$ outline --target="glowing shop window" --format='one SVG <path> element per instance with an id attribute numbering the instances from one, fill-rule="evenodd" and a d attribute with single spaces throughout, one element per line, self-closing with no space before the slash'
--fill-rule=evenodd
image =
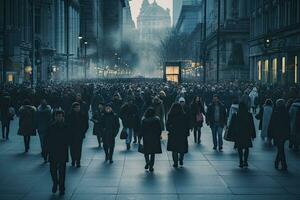
<path id="1" fill-rule="evenodd" d="M 269 60 L 265 60 L 264 65 L 264 81 L 268 81 L 268 77 L 269 67 Z"/>
<path id="2" fill-rule="evenodd" d="M 8 82 L 13 82 L 13 74 L 8 74 L 7 78 Z"/>
<path id="3" fill-rule="evenodd" d="M 258 80 L 261 81 L 262 77 L 262 70 L 261 65 L 262 65 L 261 61 L 258 61 L 257 65 L 258 69 Z"/>
<path id="4" fill-rule="evenodd" d="M 176 84 L 179 80 L 178 79 L 178 75 L 166 75 L 166 79 L 167 81 L 176 82 Z"/>
<path id="5" fill-rule="evenodd" d="M 277 81 L 277 58 L 275 58 L 273 59 L 272 70 L 272 81 L 275 82 Z"/>
<path id="6" fill-rule="evenodd" d="M 284 74 L 286 71 L 286 58 L 284 57 L 282 57 L 282 73 Z"/>
<path id="7" fill-rule="evenodd" d="M 298 83 L 298 58 L 299 57 L 295 56 L 295 83 Z"/>
<path id="8" fill-rule="evenodd" d="M 174 74 L 179 75 L 179 67 L 177 66 L 167 66 L 166 69 L 166 75 L 176 75 Z"/>

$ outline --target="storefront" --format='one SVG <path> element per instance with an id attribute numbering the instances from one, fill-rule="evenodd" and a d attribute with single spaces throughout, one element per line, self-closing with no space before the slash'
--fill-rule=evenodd
<path id="1" fill-rule="evenodd" d="M 164 81 L 168 82 L 179 83 L 181 82 L 181 62 L 166 62 L 164 66 Z"/>

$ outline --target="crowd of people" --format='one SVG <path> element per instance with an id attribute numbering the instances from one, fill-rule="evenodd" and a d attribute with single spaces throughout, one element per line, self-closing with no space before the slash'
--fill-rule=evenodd
<path id="1" fill-rule="evenodd" d="M 234 143 L 233 147 L 237 150 L 240 159 L 239 168 L 248 167 L 249 148 L 253 147 L 253 141 L 258 133 L 255 127 L 254 118 L 259 120 L 260 137 L 270 145 L 276 145 L 278 152 L 274 164 L 276 169 L 287 170 L 287 163 L 284 148 L 286 141 L 289 141 L 289 147 L 295 151 L 299 151 L 300 139 L 300 88 L 296 86 L 264 85 L 247 82 L 234 82 L 214 84 L 202 84 L 195 82 L 187 82 L 180 85 L 165 83 L 157 79 L 110 79 L 112 80 L 41 84 L 33 88 L 25 84 L 20 85 L 10 84 L 1 86 L 0 97 L 0 116 L 3 140 L 8 140 L 10 133 L 10 122 L 17 116 L 19 120 L 18 135 L 23 136 L 25 153 L 30 150 L 30 136 L 39 136 L 41 147 L 41 154 L 45 163 L 50 161 L 50 170 L 53 183 L 52 192 L 56 193 L 59 188 L 60 194 L 64 194 L 66 165 L 69 159 L 69 151 L 72 166 L 80 167 L 82 147 L 88 129 L 93 128 L 92 134 L 96 136 L 99 147 L 104 149 L 106 162 L 112 163 L 116 137 L 120 134 L 120 139 L 125 141 L 126 149 L 130 150 L 133 142 L 138 145 L 138 151 L 144 154 L 146 171 L 154 172 L 155 154 L 162 153 L 161 141 L 163 131 L 168 132 L 167 150 L 172 152 L 173 167 L 183 166 L 184 156 L 188 151 L 188 138 L 191 132 L 197 145 L 201 143 L 201 130 L 205 122 L 211 129 L 213 151 L 223 151 L 223 139 Z M 93 127 L 89 127 L 89 120 L 93 123 Z"/>

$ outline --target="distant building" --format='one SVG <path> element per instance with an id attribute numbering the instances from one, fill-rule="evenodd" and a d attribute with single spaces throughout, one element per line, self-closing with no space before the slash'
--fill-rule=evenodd
<path id="1" fill-rule="evenodd" d="M 179 18 L 180 13 L 181 11 L 183 0 L 173 0 L 173 27 L 175 27 Z"/>
<path id="2" fill-rule="evenodd" d="M 256 0 L 251 3 L 251 23 L 250 46 L 250 58 L 251 80 L 260 81 L 266 83 L 299 83 L 300 43 L 300 0 L 264 0 L 266 1 Z"/>

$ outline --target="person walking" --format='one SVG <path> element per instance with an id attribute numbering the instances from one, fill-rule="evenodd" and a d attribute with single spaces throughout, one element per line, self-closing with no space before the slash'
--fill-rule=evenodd
<path id="1" fill-rule="evenodd" d="M 202 143 L 201 142 L 201 128 L 203 127 L 204 117 L 205 113 L 203 103 L 202 104 L 201 99 L 199 96 L 195 96 L 192 102 L 190 107 L 191 119 L 191 127 L 193 128 L 194 134 L 194 142 L 198 144 Z"/>
<path id="2" fill-rule="evenodd" d="M 223 140 L 222 135 L 224 126 L 225 126 L 227 121 L 226 116 L 227 116 L 225 107 L 220 101 L 218 95 L 214 95 L 213 97 L 213 101 L 209 106 L 207 111 L 206 120 L 207 125 L 210 126 L 212 132 L 213 142 L 213 149 L 216 150 L 218 146 L 219 151 L 222 151 L 223 147 Z"/>
<path id="3" fill-rule="evenodd" d="M 85 137 L 85 134 L 88 129 L 88 119 L 86 119 L 87 115 L 82 112 L 81 111 L 81 107 L 79 103 L 75 101 L 72 105 L 71 111 L 67 118 L 68 131 L 70 132 L 71 141 L 70 142 L 70 150 L 72 162 L 72 166 L 75 166 L 75 163 L 77 168 L 81 167 L 80 160 L 81 162 L 82 147 L 83 141 Z"/>
<path id="4" fill-rule="evenodd" d="M 285 142 L 289 139 L 291 130 L 290 127 L 290 117 L 288 112 L 285 106 L 285 100 L 279 98 L 276 102 L 276 106 L 273 112 L 271 117 L 270 122 L 268 129 L 268 135 L 273 139 L 275 144 L 277 147 L 277 155 L 275 161 L 275 168 L 277 169 L 279 168 L 279 164 L 281 164 L 282 170 L 287 170 L 287 165 L 285 153 Z"/>
<path id="5" fill-rule="evenodd" d="M 269 144 L 271 145 L 271 140 L 268 136 L 268 130 L 269 124 L 273 110 L 273 101 L 271 99 L 267 99 L 265 102 L 264 106 L 261 108 L 259 112 L 256 116 L 257 119 L 260 120 L 259 128 L 261 131 L 261 137 L 265 142 L 265 138 L 267 138 Z"/>
<path id="6" fill-rule="evenodd" d="M 113 112 L 111 104 L 107 104 L 105 107 L 105 111 L 103 119 L 103 125 L 104 129 L 102 139 L 103 137 L 103 145 L 105 153 L 105 161 L 110 161 L 108 162 L 113 163 L 113 156 L 115 144 L 115 138 L 118 134 L 120 126 L 119 117 L 118 119 L 117 115 Z"/>
<path id="7" fill-rule="evenodd" d="M 6 95 L 2 98 L 1 97 L 0 114 L 0 119 L 2 127 L 2 138 L 6 140 L 8 140 L 9 139 L 10 123 L 13 119 L 15 114 L 15 110 L 14 109 L 11 105 L 11 100 L 10 96 Z"/>
<path id="8" fill-rule="evenodd" d="M 30 137 L 32 136 L 36 136 L 36 108 L 29 103 L 31 102 L 27 99 L 25 99 L 22 106 L 20 107 L 19 112 L 19 124 L 18 135 L 20 135 L 24 137 L 24 139 L 25 153 L 27 153 L 29 151 L 30 147 Z"/>
<path id="9" fill-rule="evenodd" d="M 45 140 L 46 132 L 51 123 L 52 115 L 51 110 L 51 106 L 46 103 L 48 102 L 44 99 L 43 99 L 38 107 L 37 112 L 37 129 L 39 136 L 41 148 L 41 154 L 44 159 L 45 163 L 47 162 L 47 152 L 45 144 Z"/>
<path id="10" fill-rule="evenodd" d="M 143 151 L 146 163 L 145 168 L 147 170 L 149 169 L 150 172 L 153 172 L 154 170 L 155 154 L 160 154 L 162 153 L 161 144 L 161 137 L 162 129 L 160 119 L 156 116 L 154 108 L 150 107 L 146 111 L 142 120 L 141 125 L 141 129 L 140 138 L 142 139 L 143 143 Z"/>
<path id="11" fill-rule="evenodd" d="M 98 143 L 98 147 L 101 148 L 101 143 L 103 142 L 102 138 L 104 130 L 104 119 L 105 107 L 103 103 L 101 101 L 98 105 L 97 109 L 94 110 L 93 115 L 91 119 L 91 120 L 94 124 L 93 131 L 93 136 L 94 134 L 97 138 Z"/>
<path id="12" fill-rule="evenodd" d="M 299 124 L 300 116 L 300 98 L 297 98 L 292 104 L 289 110 L 290 120 L 291 134 L 289 147 L 295 151 L 299 151 L 300 141 L 300 122 Z"/>
<path id="13" fill-rule="evenodd" d="M 64 119 L 64 113 L 61 109 L 54 112 L 54 121 L 48 128 L 47 133 L 45 139 L 47 148 L 49 153 L 50 171 L 53 183 L 52 190 L 53 193 L 56 193 L 59 185 L 60 195 L 64 195 L 65 191 L 66 164 L 68 161 L 68 147 L 70 142 L 70 138 L 67 126 Z"/>
<path id="14" fill-rule="evenodd" d="M 240 161 L 239 168 L 248 167 L 249 148 L 253 147 L 252 140 L 257 137 L 256 136 L 255 127 L 252 115 L 248 110 L 248 109 L 247 105 L 243 102 L 242 101 L 239 105 L 238 112 L 233 114 L 229 130 L 232 133 L 228 133 L 233 136 L 235 144 L 235 147 L 237 147 Z"/>
<path id="15" fill-rule="evenodd" d="M 180 166 L 184 166 L 183 165 L 184 154 L 188 152 L 188 145 L 189 127 L 189 123 L 186 116 L 180 103 L 174 103 L 171 108 L 167 118 L 166 129 L 167 127 L 168 135 L 167 150 L 172 152 L 173 163 L 174 161 L 173 167 L 176 168 L 178 167 L 178 160 Z"/>

